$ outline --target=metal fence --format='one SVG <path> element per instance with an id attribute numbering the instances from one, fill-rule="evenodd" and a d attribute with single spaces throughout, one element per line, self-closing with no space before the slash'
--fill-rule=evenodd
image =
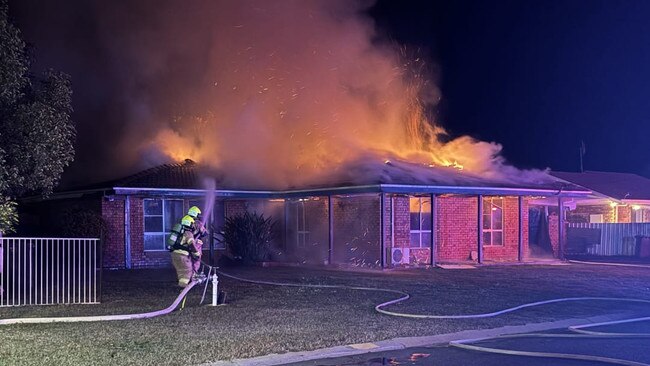
<path id="1" fill-rule="evenodd" d="M 28 305 L 75 304 L 91 304 L 99 302 L 101 269 L 100 258 L 101 249 L 99 239 L 76 238 L 8 238 L 0 238 L 0 307 Z"/>
<path id="2" fill-rule="evenodd" d="M 572 229 L 578 229 L 573 232 L 582 229 L 591 229 L 596 235 L 595 240 L 588 240 L 584 254 L 600 256 L 635 256 L 637 248 L 637 237 L 650 237 L 650 223 L 569 223 L 568 228 L 569 243 L 572 239 L 572 234 Z M 579 238 L 579 234 L 573 236 Z"/>

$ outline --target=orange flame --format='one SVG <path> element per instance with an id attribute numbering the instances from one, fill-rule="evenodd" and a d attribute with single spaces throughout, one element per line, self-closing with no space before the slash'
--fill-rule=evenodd
<path id="1" fill-rule="evenodd" d="M 424 64 L 421 58 L 400 56 L 392 47 L 375 45 L 373 28 L 357 9 L 346 2 L 298 2 L 285 3 L 269 2 L 233 2 L 223 6 L 214 20 L 215 45 L 209 59 L 210 88 L 193 91 L 192 105 L 199 106 L 194 115 L 180 116 L 155 132 L 150 142 L 171 159 L 181 161 L 187 158 L 225 170 L 235 181 L 263 181 L 269 186 L 288 186 L 306 183 L 328 171 L 335 172 L 342 164 L 371 156 L 380 164 L 394 159 L 416 163 L 426 167 L 448 167 L 472 173 L 494 175 L 501 161 L 498 155 L 501 146 L 463 137 L 444 143 L 438 138 L 446 132 L 425 116 L 425 106 L 435 104 L 440 98 L 438 90 L 424 76 Z"/>

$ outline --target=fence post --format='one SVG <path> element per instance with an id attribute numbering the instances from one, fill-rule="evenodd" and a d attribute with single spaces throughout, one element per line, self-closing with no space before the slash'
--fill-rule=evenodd
<path id="1" fill-rule="evenodd" d="M 98 244 L 99 254 L 99 298 L 98 302 L 101 303 L 102 301 L 102 297 L 103 291 L 102 292 L 103 281 L 103 246 L 105 238 L 105 234 L 103 230 L 101 230 L 100 235 L 100 239 Z"/>
<path id="2" fill-rule="evenodd" d="M 0 229 L 0 304 L 1 306 L 3 302 L 2 300 L 4 297 L 4 290 L 3 286 L 4 278 L 3 271 L 4 261 L 3 254 L 4 246 L 4 242 L 2 238 L 2 232 Z"/>

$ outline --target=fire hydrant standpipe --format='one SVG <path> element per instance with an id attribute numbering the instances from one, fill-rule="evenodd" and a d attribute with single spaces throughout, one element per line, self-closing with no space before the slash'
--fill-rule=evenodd
<path id="1" fill-rule="evenodd" d="M 218 277 L 215 272 L 215 274 L 212 275 L 212 280 L 211 278 L 212 284 L 212 306 L 217 306 L 218 294 Z"/>

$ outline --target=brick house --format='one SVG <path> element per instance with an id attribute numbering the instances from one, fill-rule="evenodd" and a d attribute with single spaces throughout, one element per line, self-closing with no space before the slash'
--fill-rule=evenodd
<path id="1" fill-rule="evenodd" d="M 593 193 L 588 197 L 575 197 L 565 200 L 564 205 L 565 219 L 563 223 L 566 244 L 564 254 L 573 259 L 594 259 L 606 257 L 610 260 L 614 257 L 626 260 L 633 258 L 650 259 L 650 179 L 633 174 L 625 173 L 587 171 L 582 173 L 564 172 L 551 172 L 550 174 L 569 183 L 581 186 Z M 553 217 L 549 216 L 549 225 L 557 226 L 557 216 Z M 535 200 L 534 204 L 547 209 L 543 200 Z"/>
<path id="2" fill-rule="evenodd" d="M 211 225 L 215 233 L 226 218 L 246 211 L 262 213 L 276 221 L 276 236 L 272 261 L 317 265 L 331 265 L 385 268 L 400 266 L 425 266 L 441 263 L 480 263 L 525 261 L 535 258 L 529 244 L 529 211 L 532 202 L 544 197 L 560 205 L 566 200 L 585 198 L 591 194 L 590 190 L 549 177 L 542 183 L 516 184 L 490 181 L 479 178 L 465 179 L 463 173 L 449 169 L 449 174 L 462 178 L 414 181 L 397 174 L 370 182 L 344 183 L 323 187 L 312 187 L 279 191 L 227 188 L 220 187 L 214 191 L 214 206 Z M 101 217 L 104 223 L 103 246 L 103 264 L 105 268 L 136 268 L 170 266 L 170 257 L 164 246 L 165 237 L 171 226 L 193 205 L 205 208 L 206 189 L 200 188 L 201 175 L 199 166 L 189 159 L 182 163 L 161 165 L 122 179 L 76 190 L 55 193 L 46 200 L 38 199 L 27 205 L 25 216 L 31 227 L 44 228 L 39 234 L 58 234 L 46 224 L 53 221 L 51 213 L 65 206 L 83 207 Z M 214 261 L 226 253 L 212 234 L 206 246 L 208 258 Z M 556 238 L 556 248 L 561 245 L 562 227 L 549 225 L 549 235 Z"/>
<path id="3" fill-rule="evenodd" d="M 553 176 L 586 188 L 594 193 L 592 198 L 575 198 L 568 201 L 571 206 L 567 214 L 567 221 L 573 223 L 650 223 L 650 180 L 638 175 L 627 173 L 603 172 L 587 171 L 582 173 L 562 172 L 550 172 Z"/>

